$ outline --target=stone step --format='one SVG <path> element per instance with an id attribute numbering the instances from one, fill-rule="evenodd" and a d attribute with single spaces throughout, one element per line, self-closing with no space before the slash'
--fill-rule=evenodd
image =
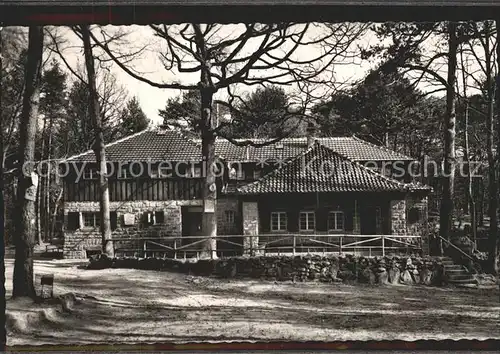
<path id="1" fill-rule="evenodd" d="M 456 287 L 461 288 L 475 288 L 475 289 L 479 288 L 478 284 L 474 283 L 470 283 L 462 284 L 458 283 L 460 284 L 454 284 Z"/>
<path id="2" fill-rule="evenodd" d="M 455 267 L 451 268 L 444 268 L 445 272 L 468 272 L 467 270 L 462 267 Z"/>
<path id="3" fill-rule="evenodd" d="M 447 257 L 437 257 L 438 260 L 443 263 L 453 263 L 453 260 L 451 258 Z"/>
<path id="4" fill-rule="evenodd" d="M 470 279 L 474 280 L 474 279 L 470 274 L 466 273 L 462 273 L 460 274 L 449 274 L 449 280 L 450 282 L 460 280 L 465 280 Z"/>
<path id="5" fill-rule="evenodd" d="M 462 271 L 462 270 L 466 271 L 462 266 L 458 265 L 455 265 L 451 266 L 445 266 L 444 269 L 445 272 L 454 271 Z"/>
<path id="6" fill-rule="evenodd" d="M 477 285 L 477 281 L 471 276 L 465 279 L 457 279 L 451 280 L 451 278 L 448 282 L 452 284 L 473 284 Z"/>

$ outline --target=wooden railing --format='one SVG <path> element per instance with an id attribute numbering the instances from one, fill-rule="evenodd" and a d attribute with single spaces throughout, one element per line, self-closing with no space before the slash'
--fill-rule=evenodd
<path id="1" fill-rule="evenodd" d="M 473 261 L 474 261 L 473 257 L 465 252 L 457 246 L 451 242 L 439 235 L 438 236 L 441 240 L 445 242 L 454 249 L 458 251 L 459 253 L 463 255 L 467 258 Z"/>
<path id="2" fill-rule="evenodd" d="M 344 254 L 349 253 L 362 254 L 368 256 L 385 256 L 391 254 L 401 254 L 420 253 L 422 249 L 422 240 L 420 236 L 404 235 L 358 235 L 344 234 L 340 235 L 292 234 L 264 234 L 255 236 L 247 235 L 219 235 L 213 238 L 217 244 L 216 251 L 203 251 L 212 239 L 208 237 L 194 236 L 170 237 L 148 236 L 113 238 L 116 253 L 127 256 L 176 258 L 200 258 L 201 255 L 205 255 L 221 257 L 243 255 L 289 255 L 312 254 Z"/>

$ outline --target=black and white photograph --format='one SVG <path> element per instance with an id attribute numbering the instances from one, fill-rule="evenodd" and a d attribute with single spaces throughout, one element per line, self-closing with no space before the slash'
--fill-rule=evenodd
<path id="1" fill-rule="evenodd" d="M 396 342 L 406 348 L 444 349 L 453 342 L 485 349 L 498 348 L 500 337 L 500 36 L 500 4 L 495 1 L 275 1 L 122 1 L 7 1 L 0 2 L 0 157 L 0 212 L 2 305 L 1 350 L 112 350 L 255 350 L 360 349 L 354 343 L 370 343 L 370 349 L 398 348 Z"/>

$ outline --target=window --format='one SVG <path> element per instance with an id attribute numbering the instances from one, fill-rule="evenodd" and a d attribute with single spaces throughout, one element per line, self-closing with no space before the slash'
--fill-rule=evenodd
<path id="1" fill-rule="evenodd" d="M 150 177 L 154 179 L 158 179 L 161 178 L 159 169 L 157 168 L 152 168 L 150 172 Z"/>
<path id="2" fill-rule="evenodd" d="M 237 168 L 233 167 L 231 167 L 229 174 L 229 178 L 235 180 L 245 180 L 245 174 L 243 169 L 241 165 L 238 165 Z"/>
<path id="3" fill-rule="evenodd" d="M 154 224 L 163 224 L 164 222 L 164 212 L 162 211 L 156 211 L 154 215 Z"/>
<path id="4" fill-rule="evenodd" d="M 93 228 L 98 228 L 100 225 L 100 217 L 99 213 L 95 212 L 85 212 L 83 213 L 82 214 L 83 221 L 83 225 L 84 227 Z"/>
<path id="5" fill-rule="evenodd" d="M 408 212 L 408 223 L 412 224 L 417 222 L 420 221 L 421 217 L 421 214 L 419 209 L 415 207 L 411 207 Z"/>
<path id="6" fill-rule="evenodd" d="M 226 210 L 225 213 L 226 222 L 230 224 L 234 224 L 235 220 L 235 212 L 232 210 Z"/>
<path id="7" fill-rule="evenodd" d="M 150 178 L 155 179 L 161 179 L 171 177 L 172 173 L 171 171 L 171 167 L 167 166 L 161 166 L 157 167 L 153 167 L 148 171 L 149 173 Z"/>
<path id="8" fill-rule="evenodd" d="M 254 170 L 253 173 L 253 178 L 256 180 L 261 178 L 261 171 L 259 170 Z"/>
<path id="9" fill-rule="evenodd" d="M 120 166 L 118 172 L 118 179 L 127 179 L 128 177 L 128 173 L 127 169 L 122 166 Z"/>
<path id="10" fill-rule="evenodd" d="M 240 168 L 241 169 L 237 169 L 236 174 L 236 179 L 239 180 L 245 180 L 245 172 Z"/>
<path id="11" fill-rule="evenodd" d="M 97 178 L 98 174 L 97 175 L 97 170 L 93 169 L 85 169 L 83 175 L 83 179 L 93 179 Z"/>
<path id="12" fill-rule="evenodd" d="M 188 177 L 191 178 L 200 178 L 202 175 L 201 171 L 201 167 L 193 167 L 192 165 L 192 167 L 188 169 L 187 174 Z"/>
<path id="13" fill-rule="evenodd" d="M 287 229 L 287 213 L 285 212 L 272 212 L 271 215 L 271 230 L 274 231 L 286 231 Z"/>
<path id="14" fill-rule="evenodd" d="M 328 230 L 331 231 L 343 231 L 344 229 L 344 213 L 341 211 L 330 211 L 328 217 Z"/>
<path id="15" fill-rule="evenodd" d="M 300 231 L 311 231 L 315 230 L 315 215 L 314 211 L 306 211 L 304 212 L 300 212 L 299 221 L 299 227 Z"/>
<path id="16" fill-rule="evenodd" d="M 68 213 L 67 222 L 67 229 L 73 231 L 78 230 L 80 227 L 79 213 L 77 212 L 70 212 Z"/>

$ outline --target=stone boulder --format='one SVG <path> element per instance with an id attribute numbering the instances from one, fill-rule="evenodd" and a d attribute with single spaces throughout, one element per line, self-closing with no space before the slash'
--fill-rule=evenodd
<path id="1" fill-rule="evenodd" d="M 401 274 L 400 269 L 396 266 L 394 266 L 390 268 L 388 272 L 389 282 L 394 285 L 399 284 Z"/>
<path id="2" fill-rule="evenodd" d="M 411 272 L 407 270 L 406 270 L 402 272 L 400 278 L 400 283 L 407 285 L 413 285 L 415 282 Z"/>

